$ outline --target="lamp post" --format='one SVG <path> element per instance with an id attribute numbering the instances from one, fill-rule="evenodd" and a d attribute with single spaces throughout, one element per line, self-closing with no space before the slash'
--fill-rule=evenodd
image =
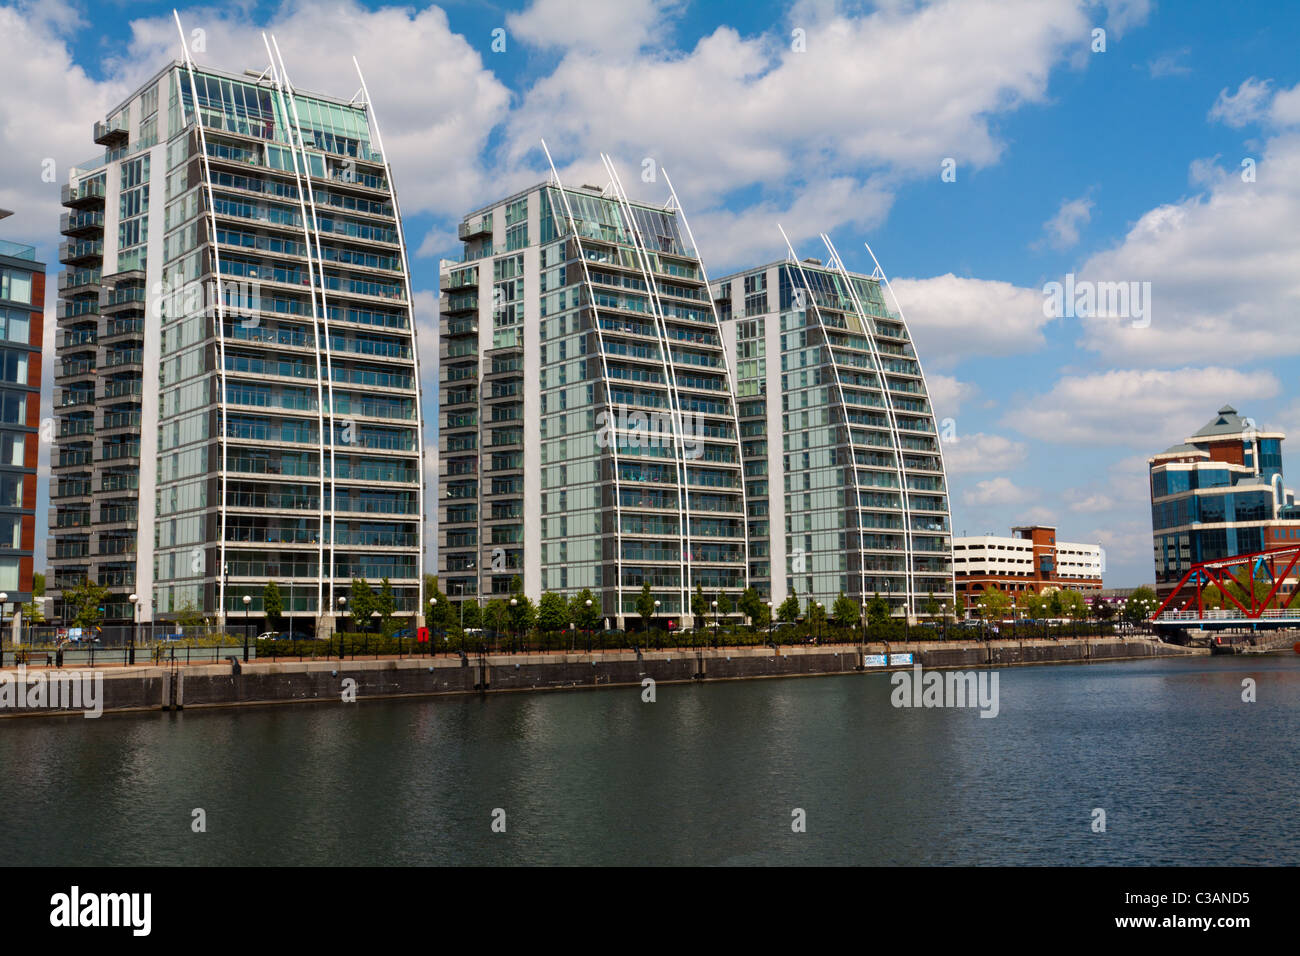
<path id="1" fill-rule="evenodd" d="M 713 645 L 716 649 L 718 645 L 718 640 L 719 636 L 718 631 L 718 601 L 714 599 L 711 603 L 714 615 L 714 624 Z"/>
<path id="2" fill-rule="evenodd" d="M 815 642 L 819 644 L 820 642 L 820 624 L 823 616 L 824 606 L 821 601 L 816 602 L 816 606 L 819 610 L 815 620 Z"/>
<path id="3" fill-rule="evenodd" d="M 245 594 L 242 598 L 245 612 L 245 627 L 243 653 L 243 660 L 245 664 L 249 661 L 249 615 L 252 597 L 250 595 Z"/>
<path id="4" fill-rule="evenodd" d="M 772 601 L 768 601 L 767 606 L 769 613 L 769 643 L 774 643 L 774 627 L 775 623 L 774 616 L 774 607 Z"/>
<path id="5" fill-rule="evenodd" d="M 512 597 L 509 602 L 511 610 L 512 623 L 514 624 L 515 636 L 515 640 L 512 644 L 512 652 L 513 654 L 515 645 L 521 642 L 521 635 L 517 617 L 515 613 L 518 606 L 517 598 Z"/>
<path id="6" fill-rule="evenodd" d="M 128 599 L 132 607 L 132 623 L 130 633 L 128 656 L 127 665 L 134 665 L 135 661 L 135 636 L 137 625 L 139 602 L 139 596 L 133 592 Z"/>
<path id="7" fill-rule="evenodd" d="M 0 592 L 0 666 L 3 666 L 3 650 L 4 634 L 3 621 L 4 605 L 8 600 L 8 596 L 7 592 Z"/>
<path id="8" fill-rule="evenodd" d="M 590 625 L 587 629 L 588 643 L 588 652 L 590 655 L 592 648 L 592 635 Z M 591 599 L 586 599 L 585 606 L 588 610 L 587 616 L 588 620 L 587 623 L 589 624 L 590 609 L 593 603 Z"/>
<path id="9" fill-rule="evenodd" d="M 657 598 L 654 602 L 654 615 L 656 619 L 660 611 L 661 603 Z"/>
<path id="10" fill-rule="evenodd" d="M 344 595 L 337 598 L 339 624 L 335 624 L 339 634 L 339 659 L 343 660 L 343 632 L 339 625 L 344 614 L 344 609 L 347 599 Z"/>

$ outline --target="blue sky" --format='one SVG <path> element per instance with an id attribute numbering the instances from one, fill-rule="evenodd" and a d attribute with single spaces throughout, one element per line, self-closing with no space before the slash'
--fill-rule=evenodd
<path id="1" fill-rule="evenodd" d="M 650 0 L 392 6 L 328 1 L 181 6 L 186 29 L 204 31 L 198 62 L 236 71 L 264 67 L 260 31 L 275 32 L 297 86 L 347 97 L 357 88 L 349 56 L 358 56 L 374 97 L 406 217 L 424 351 L 430 439 L 434 431 L 436 294 L 438 255 L 452 255 L 458 215 L 543 177 L 538 138 L 545 135 L 567 181 L 596 182 L 599 151 L 612 154 L 634 196 L 662 200 L 667 187 L 637 176 L 648 157 L 673 176 L 712 275 L 781 257 L 780 221 L 802 255 L 823 255 L 817 232 L 829 231 L 850 267 L 869 271 L 868 240 L 892 279 L 931 381 L 938 415 L 951 420 L 947 442 L 954 530 L 984 534 L 1033 520 L 1057 525 L 1062 540 L 1100 541 L 1108 550 L 1107 584 L 1126 587 L 1152 579 L 1144 458 L 1181 440 L 1227 401 L 1262 424 L 1300 431 L 1293 320 L 1300 306 L 1300 6 L 1292 3 L 1006 2 L 728 4 Z M 168 3 L 45 4 L 0 7 L 5 101 L 0 107 L 0 206 L 18 211 L 0 233 L 38 243 L 51 262 L 65 167 L 94 153 L 89 126 L 178 50 Z M 1071 272 L 1081 281 L 1151 283 L 1149 325 L 1116 316 L 1046 319 L 1042 286 Z M 45 157 L 60 164 L 58 183 L 44 184 L 37 172 Z M 943 160 L 955 160 L 956 180 L 941 180 Z M 1105 30 L 1105 52 L 1092 50 L 1096 28 Z M 1254 182 L 1241 178 L 1245 158 L 1254 160 Z M 505 51 L 491 49 L 497 29 L 504 30 Z"/>

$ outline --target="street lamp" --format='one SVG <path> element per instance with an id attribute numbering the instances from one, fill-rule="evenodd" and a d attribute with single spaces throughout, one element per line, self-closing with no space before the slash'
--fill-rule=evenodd
<path id="1" fill-rule="evenodd" d="M 718 631 L 718 601 L 714 599 L 711 603 L 714 615 L 714 629 L 713 642 L 715 649 L 718 645 L 719 636 Z"/>
<path id="2" fill-rule="evenodd" d="M 0 592 L 0 666 L 3 666 L 3 643 L 4 639 L 3 620 L 4 605 L 8 600 L 8 596 L 7 592 Z"/>
<path id="3" fill-rule="evenodd" d="M 774 617 L 774 609 L 772 601 L 768 601 L 767 606 L 769 613 L 769 643 L 773 643 L 774 629 L 775 622 Z"/>
<path id="4" fill-rule="evenodd" d="M 656 619 L 660 611 L 661 603 L 657 598 L 654 602 L 654 615 Z"/>
<path id="5" fill-rule="evenodd" d="M 815 620 L 815 642 L 820 644 L 820 625 L 824 609 L 824 605 L 820 602 L 816 602 L 816 606 L 819 610 Z"/>
<path id="6" fill-rule="evenodd" d="M 135 636 L 136 632 L 139 603 L 139 596 L 133 592 L 128 599 L 132 607 L 132 626 L 130 632 L 130 641 L 128 653 L 128 665 L 134 665 L 135 661 Z"/>
<path id="7" fill-rule="evenodd" d="M 433 623 L 434 612 L 436 608 L 437 602 L 436 596 L 429 599 L 430 611 L 430 624 Z M 429 641 L 430 649 L 430 656 L 432 657 L 434 650 L 434 633 L 430 631 Z"/>
<path id="8" fill-rule="evenodd" d="M 592 648 L 592 638 L 591 629 L 588 625 L 587 631 L 588 637 L 588 652 L 590 655 Z M 589 624 L 590 613 L 590 609 L 593 603 L 591 599 L 585 599 L 585 606 L 588 610 L 587 617 Z"/>
<path id="9" fill-rule="evenodd" d="M 516 636 L 515 643 L 521 643 L 521 629 L 519 625 L 517 616 L 514 613 L 518 606 L 517 598 L 512 597 L 509 602 L 512 613 L 512 621 L 515 625 Z"/>
<path id="10" fill-rule="evenodd" d="M 242 597 L 245 613 L 245 628 L 243 654 L 243 660 L 245 664 L 249 661 L 249 614 L 252 597 L 246 594 Z"/>
<path id="11" fill-rule="evenodd" d="M 347 599 L 345 596 L 340 596 L 337 600 L 337 604 L 339 609 L 338 614 L 340 621 L 335 627 L 339 634 L 339 659 L 343 660 L 343 632 L 340 626 L 342 618 L 344 614 L 344 609 Z"/>

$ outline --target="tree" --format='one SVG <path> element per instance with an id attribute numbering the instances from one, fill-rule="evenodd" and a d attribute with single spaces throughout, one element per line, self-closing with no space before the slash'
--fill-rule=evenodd
<path id="1" fill-rule="evenodd" d="M 283 615 L 283 600 L 277 582 L 271 581 L 265 585 L 263 593 L 264 614 L 269 625 L 274 628 L 278 628 L 280 619 Z"/>
<path id="2" fill-rule="evenodd" d="M 810 596 L 806 615 L 806 620 L 812 623 L 819 623 L 826 621 L 826 612 L 824 607 Z"/>
<path id="3" fill-rule="evenodd" d="M 837 625 L 847 628 L 855 627 L 860 619 L 861 610 L 858 604 L 841 592 L 833 603 L 832 610 L 832 615 Z"/>
<path id="4" fill-rule="evenodd" d="M 395 629 L 393 625 L 393 618 L 396 608 L 396 600 L 394 591 L 388 578 L 381 578 L 381 586 L 378 593 L 374 598 L 374 609 L 379 613 L 381 634 L 385 638 L 391 637 Z"/>
<path id="5" fill-rule="evenodd" d="M 425 574 L 423 578 L 423 599 L 424 603 L 420 610 L 426 614 L 430 626 L 441 629 L 446 627 L 452 619 L 450 603 L 446 595 L 440 592 L 437 575 Z M 435 604 L 429 605 L 430 598 L 436 600 Z"/>
<path id="6" fill-rule="evenodd" d="M 465 628 L 483 628 L 483 616 L 481 607 L 476 600 L 462 600 L 459 610 L 459 618 Z"/>
<path id="7" fill-rule="evenodd" d="M 749 587 L 743 593 L 739 602 L 740 611 L 749 619 L 751 631 L 756 626 L 766 626 L 770 619 L 770 610 L 763 601 L 755 588 Z"/>
<path id="8" fill-rule="evenodd" d="M 351 585 L 349 599 L 349 613 L 357 631 L 363 632 L 368 631 L 371 624 L 372 615 L 375 610 L 375 595 L 368 582 L 360 578 L 353 578 Z"/>
<path id="9" fill-rule="evenodd" d="M 1028 619 L 1037 620 L 1045 616 L 1047 598 L 1035 591 L 1031 590 L 1020 594 L 1017 605 Z"/>
<path id="10" fill-rule="evenodd" d="M 602 622 L 603 614 L 600 601 L 590 589 L 585 588 L 573 597 L 570 602 L 571 619 L 583 630 L 593 631 L 599 628 Z M 591 601 L 591 607 L 587 606 L 587 601 Z"/>
<path id="11" fill-rule="evenodd" d="M 697 584 L 697 588 L 691 599 L 691 607 L 692 613 L 695 619 L 695 627 L 698 629 L 707 618 L 709 611 L 709 603 L 702 589 L 702 585 Z"/>
<path id="12" fill-rule="evenodd" d="M 793 588 L 790 594 L 785 601 L 783 601 L 777 610 L 777 615 L 779 620 L 785 623 L 794 623 L 800 618 L 800 606 L 797 594 Z"/>
<path id="13" fill-rule="evenodd" d="M 485 609 L 484 616 L 488 627 L 498 635 L 507 631 L 510 625 L 510 611 L 509 606 L 504 599 L 498 598 L 490 601 Z"/>
<path id="14" fill-rule="evenodd" d="M 1060 589 L 1054 589 L 1047 593 L 1047 611 L 1049 616 L 1054 619 L 1062 618 L 1064 610 Z"/>
<path id="15" fill-rule="evenodd" d="M 35 624 L 45 622 L 44 607 L 44 602 L 38 599 L 45 594 L 45 575 L 41 572 L 33 572 L 32 601 L 22 606 L 22 616 L 29 622 Z"/>
<path id="16" fill-rule="evenodd" d="M 205 620 L 202 614 L 191 599 L 187 598 L 175 614 L 175 620 L 182 627 L 196 627 L 203 624 Z"/>
<path id="17" fill-rule="evenodd" d="M 1135 589 L 1126 600 L 1122 613 L 1123 618 L 1130 623 L 1138 624 L 1147 620 L 1159 606 L 1155 593 L 1151 588 L 1143 586 Z"/>
<path id="18" fill-rule="evenodd" d="M 1000 620 L 1006 617 L 1011 607 L 1011 599 L 1007 594 L 998 589 L 990 587 L 984 590 L 979 599 L 978 604 L 980 615 L 986 620 Z"/>
<path id="19" fill-rule="evenodd" d="M 655 602 L 650 583 L 646 581 L 639 596 L 636 601 L 635 607 L 642 620 L 643 630 L 648 632 L 655 612 Z"/>
<path id="20" fill-rule="evenodd" d="M 1064 616 L 1076 620 L 1086 618 L 1088 609 L 1085 600 L 1079 592 L 1072 590 L 1059 591 L 1060 608 Z"/>
<path id="21" fill-rule="evenodd" d="M 734 604 L 730 595 L 726 592 L 719 592 L 717 599 L 717 614 L 724 617 L 728 616 L 734 611 Z"/>
<path id="22" fill-rule="evenodd" d="M 932 619 L 940 615 L 942 608 L 935 596 L 933 591 L 930 591 L 928 597 L 925 607 L 927 616 Z"/>
<path id="23" fill-rule="evenodd" d="M 572 619 L 570 607 L 561 594 L 553 592 L 546 592 L 541 595 L 538 607 L 537 622 L 540 629 L 545 633 L 551 633 L 564 630 Z"/>
<path id="24" fill-rule="evenodd" d="M 83 582 L 63 591 L 64 618 L 71 621 L 75 627 L 94 628 L 103 620 L 102 608 L 110 593 L 108 589 L 93 583 L 87 578 Z"/>
<path id="25" fill-rule="evenodd" d="M 891 616 L 891 612 L 887 600 L 876 593 L 868 603 L 866 612 L 868 623 L 873 629 L 879 628 L 888 622 Z"/>
<path id="26" fill-rule="evenodd" d="M 515 633 L 521 636 L 526 635 L 532 628 L 536 620 L 536 609 L 530 599 L 522 593 L 518 593 L 512 598 L 515 603 L 509 606 L 510 626 Z"/>

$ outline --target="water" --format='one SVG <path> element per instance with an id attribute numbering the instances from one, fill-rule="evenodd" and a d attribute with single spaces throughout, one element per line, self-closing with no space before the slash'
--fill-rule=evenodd
<path id="1" fill-rule="evenodd" d="M 154 714 L 0 721 L 0 807 L 5 807 L 0 864 L 1150 864 L 1300 864 L 1298 727 L 1300 723 L 1300 656 L 1009 668 L 1000 672 L 1000 715 L 982 720 L 975 710 L 894 709 L 887 674 L 660 687 L 656 703 L 642 703 L 640 688 Z M 1257 680 L 1258 703 L 1241 702 L 1244 677 Z M 806 811 L 807 833 L 791 832 L 792 809 Z M 193 809 L 206 811 L 207 833 L 191 832 Z M 1091 831 L 1093 808 L 1106 810 L 1106 833 Z M 490 830 L 495 808 L 506 813 L 506 833 Z"/>

